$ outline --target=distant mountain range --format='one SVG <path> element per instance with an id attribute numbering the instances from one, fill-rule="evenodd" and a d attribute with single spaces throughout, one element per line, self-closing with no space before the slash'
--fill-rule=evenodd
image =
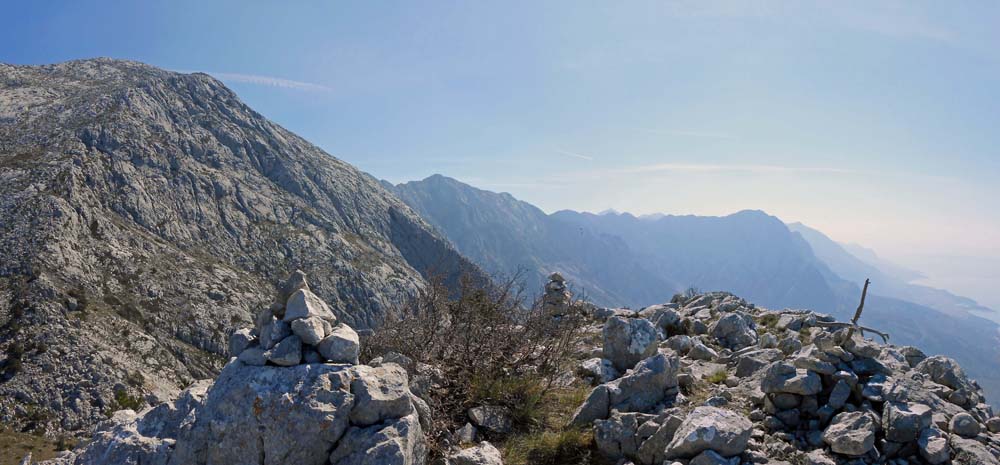
<path id="1" fill-rule="evenodd" d="M 972 300 L 937 289 L 908 283 L 922 274 L 887 263 L 867 248 L 840 245 L 820 232 L 798 223 L 789 225 L 761 211 L 743 211 L 723 217 L 656 215 L 637 216 L 611 211 L 594 214 L 564 210 L 549 214 L 508 194 L 484 191 L 439 174 L 423 180 L 386 186 L 448 238 L 459 251 L 489 272 L 509 275 L 522 270 L 531 287 L 539 285 L 547 273 L 558 270 L 570 280 L 576 291 L 599 305 L 640 307 L 669 300 L 673 294 L 691 287 L 706 290 L 727 290 L 769 308 L 808 308 L 833 314 L 841 320 L 850 320 L 860 295 L 860 285 L 868 277 L 873 282 L 862 323 L 889 332 L 895 344 L 914 345 L 931 353 L 942 353 L 956 358 L 981 384 L 995 403 L 1000 397 L 1000 334 L 996 323 L 974 315 L 972 311 L 990 311 Z"/>

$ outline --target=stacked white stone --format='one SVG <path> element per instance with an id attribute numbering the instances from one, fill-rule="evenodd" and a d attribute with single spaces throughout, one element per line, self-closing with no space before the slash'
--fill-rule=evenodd
<path id="1" fill-rule="evenodd" d="M 229 343 L 230 354 L 246 365 L 262 366 L 269 363 L 280 366 L 292 366 L 304 363 L 331 363 L 358 364 L 359 348 L 359 336 L 350 326 L 338 322 L 337 318 L 326 303 L 309 289 L 306 274 L 296 270 L 282 287 L 274 304 L 262 311 L 257 317 L 254 328 L 245 328 L 238 330 L 231 335 Z"/>

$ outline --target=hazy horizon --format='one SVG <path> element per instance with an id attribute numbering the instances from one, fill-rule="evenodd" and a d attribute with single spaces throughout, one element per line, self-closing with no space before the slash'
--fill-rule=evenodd
<path id="1" fill-rule="evenodd" d="M 0 62 L 40 64 L 97 56 L 134 59 L 172 70 L 209 72 L 229 85 L 253 108 L 340 158 L 380 178 L 399 183 L 439 172 L 486 189 L 508 192 L 549 212 L 564 209 L 598 212 L 609 208 L 636 213 L 723 215 L 746 209 L 763 210 L 788 222 L 802 222 L 841 242 L 863 243 L 888 260 L 925 272 L 926 282 L 1000 308 L 1000 291 L 992 290 L 1000 263 L 999 158 L 995 127 L 1000 120 L 1000 60 L 999 4 L 914 2 L 772 2 L 684 1 L 586 5 L 571 2 L 439 3 L 430 5 L 349 3 L 283 5 L 232 1 L 121 5 L 99 2 L 35 2 L 13 5 L 1 36 L 5 43 Z"/>

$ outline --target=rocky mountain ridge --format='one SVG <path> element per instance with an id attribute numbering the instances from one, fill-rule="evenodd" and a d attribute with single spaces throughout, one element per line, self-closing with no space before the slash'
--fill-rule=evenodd
<path id="1" fill-rule="evenodd" d="M 252 111 L 221 83 L 205 74 L 179 74 L 128 60 L 92 59 L 41 66 L 0 65 L 0 417 L 6 426 L 32 430 L 85 430 L 122 405 L 142 405 L 168 399 L 194 380 L 210 377 L 225 363 L 227 334 L 253 321 L 255 308 L 272 300 L 276 291 L 273 285 L 294 269 L 309 271 L 314 292 L 329 302 L 335 316 L 362 330 L 376 324 L 385 309 L 411 297 L 425 285 L 428 272 L 451 279 L 463 270 L 477 271 L 408 207 L 370 177 Z"/>
<path id="2" fill-rule="evenodd" d="M 579 303 L 568 306 L 561 276 L 553 275 L 550 301 L 562 311 L 574 307 L 590 322 L 578 335 L 579 366 L 568 382 L 595 385 L 565 428 L 590 431 L 598 462 L 626 465 L 781 465 L 914 464 L 987 465 L 1000 463 L 1000 422 L 977 386 L 951 358 L 926 355 L 917 348 L 878 344 L 830 316 L 807 311 L 770 311 L 727 293 L 677 296 L 670 302 L 637 310 L 601 308 Z M 328 312 L 324 302 L 311 294 L 304 279 L 292 276 L 275 305 L 263 308 L 255 329 L 234 333 L 230 346 L 232 358 L 215 382 L 198 383 L 176 400 L 141 412 L 121 411 L 103 425 L 90 444 L 48 463 L 55 465 L 261 463 L 420 465 L 428 460 L 422 430 L 434 417 L 423 397 L 434 382 L 435 367 L 418 365 L 394 353 L 375 358 L 370 366 L 354 365 L 357 343 Z M 489 405 L 468 410 L 470 422 L 453 434 L 456 440 L 436 463 L 447 465 L 502 465 L 503 457 L 491 443 L 474 441 L 483 432 L 502 439 L 510 424 L 510 412 Z M 349 349 L 335 354 L 322 349 L 328 338 L 349 342 L 335 344 Z M 290 326 L 276 343 L 271 336 L 283 321 Z M 281 346 L 292 344 L 296 357 L 288 358 Z"/>
<path id="3" fill-rule="evenodd" d="M 969 312 L 972 302 L 939 290 L 906 284 L 903 280 L 855 257 L 819 232 L 800 225 L 787 226 L 778 219 L 759 211 L 745 211 L 722 217 L 655 215 L 640 217 L 612 211 L 595 214 L 561 210 L 550 215 L 512 196 L 477 189 L 445 176 L 438 175 L 393 187 L 396 193 L 429 221 L 464 254 L 491 271 L 509 274 L 523 268 L 539 287 L 550 270 L 558 269 L 585 295 L 598 305 L 641 307 L 668 299 L 672 294 L 693 287 L 704 290 L 725 290 L 771 308 L 807 308 L 828 313 L 844 321 L 851 318 L 863 280 L 872 277 L 873 284 L 868 319 L 894 335 L 894 341 L 957 358 L 994 398 L 1000 396 L 1000 380 L 995 369 L 1000 362 L 1000 326 Z"/>

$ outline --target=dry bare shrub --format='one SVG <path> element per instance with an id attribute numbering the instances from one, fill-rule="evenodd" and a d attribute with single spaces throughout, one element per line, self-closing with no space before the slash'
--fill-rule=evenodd
<path id="1" fill-rule="evenodd" d="M 449 433 L 467 422 L 466 410 L 481 405 L 503 406 L 510 410 L 515 433 L 542 428 L 545 404 L 556 387 L 557 377 L 568 371 L 573 347 L 583 320 L 576 312 L 558 317 L 547 314 L 536 300 L 528 303 L 518 274 L 491 285 L 480 285 L 481 281 L 466 276 L 461 279 L 457 293 L 451 292 L 437 280 L 424 293 L 403 307 L 389 312 L 380 329 L 362 342 L 362 359 L 366 361 L 389 352 L 401 353 L 416 362 L 434 366 L 443 373 L 441 385 L 431 391 L 428 400 L 434 412 L 434 428 L 428 434 L 435 446 L 443 444 Z"/>

